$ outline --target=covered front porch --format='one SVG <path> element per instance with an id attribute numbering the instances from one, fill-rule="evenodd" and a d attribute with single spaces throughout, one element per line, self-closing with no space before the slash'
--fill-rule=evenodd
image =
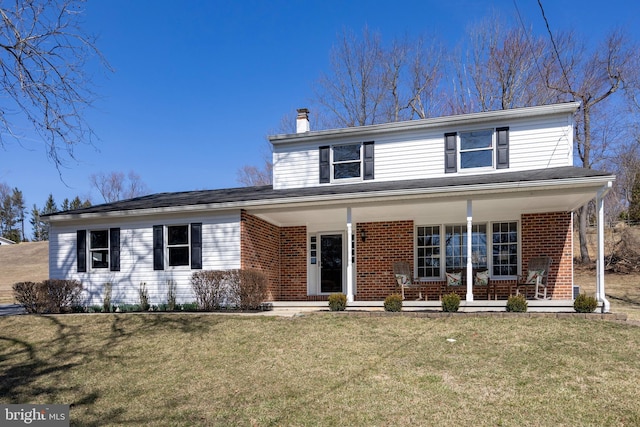
<path id="1" fill-rule="evenodd" d="M 346 293 L 350 307 L 381 307 L 385 296 L 399 292 L 393 271 L 393 263 L 401 261 L 410 265 L 415 285 L 406 295 L 405 307 L 439 309 L 448 270 L 464 268 L 467 274 L 464 287 L 455 289 L 463 301 L 461 309 L 502 311 L 519 275 L 526 274 L 529 260 L 542 255 L 551 257 L 553 262 L 548 273 L 549 300 L 530 303 L 531 310 L 570 311 L 573 294 L 573 211 L 593 198 L 597 200 L 599 223 L 598 231 L 599 249 L 597 256 L 600 266 L 603 258 L 603 198 L 610 185 L 600 179 L 571 179 L 484 185 L 465 184 L 443 188 L 423 186 L 344 194 L 339 192 L 311 197 L 291 198 L 245 209 L 242 215 L 242 268 L 260 268 L 268 273 L 270 284 L 270 300 L 278 304 L 287 302 L 324 304 L 332 292 Z M 485 268 L 496 291 L 490 296 L 473 286 L 472 271 Z M 607 312 L 609 304 L 604 297 L 604 275 L 599 268 L 596 298 Z M 420 296 L 426 297 L 426 301 L 413 301 Z"/>

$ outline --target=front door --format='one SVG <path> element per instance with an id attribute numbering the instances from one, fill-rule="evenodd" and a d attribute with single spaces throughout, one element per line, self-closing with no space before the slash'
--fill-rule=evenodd
<path id="1" fill-rule="evenodd" d="M 343 292 L 343 236 L 340 234 L 324 234 L 320 236 L 320 289 L 321 293 L 338 293 Z"/>

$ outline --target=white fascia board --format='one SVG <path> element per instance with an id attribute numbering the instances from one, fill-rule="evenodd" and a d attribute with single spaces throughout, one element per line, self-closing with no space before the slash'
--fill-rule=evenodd
<path id="1" fill-rule="evenodd" d="M 572 114 L 580 107 L 580 102 L 567 102 L 567 103 L 493 111 L 440 117 L 372 125 L 316 131 L 294 134 L 286 134 L 269 136 L 269 141 L 274 145 L 280 145 L 321 140 L 358 135 L 366 137 L 397 131 L 407 131 L 424 130 L 436 128 L 442 128 L 454 125 L 459 126 L 534 117 L 549 115 Z"/>
<path id="2" fill-rule="evenodd" d="M 578 188 L 591 189 L 595 192 L 615 179 L 615 175 L 608 176 L 546 180 L 521 182 L 495 183 L 472 185 L 446 186 L 433 188 L 399 189 L 394 190 L 336 194 L 316 195 L 291 198 L 282 198 L 215 203 L 199 205 L 188 205 L 168 207 L 95 213 L 61 215 L 48 218 L 53 223 L 60 221 L 140 217 L 153 215 L 190 214 L 194 213 L 230 211 L 248 208 L 268 208 L 275 207 L 282 208 L 334 204 L 343 204 L 348 200 L 350 205 L 380 201 L 405 200 L 420 198 L 458 198 L 463 197 L 482 198 L 493 197 L 498 194 L 548 190 L 550 191 L 580 189 Z"/>

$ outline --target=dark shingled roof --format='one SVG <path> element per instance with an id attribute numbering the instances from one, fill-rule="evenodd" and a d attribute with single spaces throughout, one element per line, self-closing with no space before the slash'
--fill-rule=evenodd
<path id="1" fill-rule="evenodd" d="M 271 186 L 245 187 L 225 189 L 164 193 L 160 193 L 68 211 L 55 213 L 47 216 L 54 216 L 71 214 L 101 213 L 170 207 L 203 205 L 223 203 L 260 201 L 285 198 L 293 201 L 297 198 L 344 194 L 369 193 L 393 191 L 453 187 L 472 185 L 498 184 L 603 177 L 612 175 L 604 172 L 575 167 L 558 167 L 545 169 L 474 175 L 460 175 L 414 180 L 375 182 L 364 182 L 356 184 L 328 185 L 302 188 L 274 190 Z"/>

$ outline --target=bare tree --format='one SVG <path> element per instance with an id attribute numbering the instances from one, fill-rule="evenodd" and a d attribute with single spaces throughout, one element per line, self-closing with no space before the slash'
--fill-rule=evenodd
<path id="1" fill-rule="evenodd" d="M 84 71 L 87 60 L 97 58 L 105 67 L 109 68 L 95 45 L 95 40 L 84 33 L 81 27 L 82 0 L 21 0 L 10 2 L 3 2 L 0 6 L 0 89 L 4 94 L 3 107 L 0 111 L 0 147 L 8 135 L 19 140 L 22 132 L 17 123 L 20 116 L 24 117 L 45 144 L 47 154 L 58 168 L 63 162 L 65 153 L 73 158 L 74 145 L 90 141 L 93 134 L 83 115 L 83 110 L 93 103 L 93 95 L 90 89 L 90 80 Z"/>
<path id="2" fill-rule="evenodd" d="M 411 110 L 412 117 L 416 117 L 422 119 L 443 113 L 443 108 L 442 97 L 439 90 L 444 72 L 443 49 L 435 40 L 427 44 L 424 37 L 421 37 L 413 44 L 409 67 L 409 99 L 408 104 Z"/>
<path id="3" fill-rule="evenodd" d="M 558 93 L 545 85 L 541 69 L 547 62 L 543 60 L 551 53 L 545 40 L 541 37 L 533 37 L 531 29 L 526 29 L 520 26 L 509 26 L 496 15 L 469 28 L 466 39 L 468 42 L 465 49 L 459 47 L 451 58 L 453 81 L 453 95 L 450 99 L 449 111 L 456 113 L 464 113 L 496 110 L 547 104 L 558 100 Z M 458 60 L 457 56 L 462 57 L 462 61 Z"/>
<path id="4" fill-rule="evenodd" d="M 611 147 L 618 141 L 616 137 L 621 135 L 620 127 L 616 126 L 616 132 L 606 128 L 620 115 L 624 100 L 634 98 L 640 80 L 640 76 L 636 61 L 638 47 L 629 41 L 624 33 L 616 30 L 610 33 L 600 45 L 592 51 L 587 50 L 583 42 L 578 41 L 572 33 L 559 38 L 556 44 L 557 66 L 548 68 L 549 72 L 546 76 L 547 85 L 558 92 L 567 95 L 581 103 L 576 119 L 574 142 L 582 167 L 589 169 L 603 161 L 611 151 Z M 587 244 L 588 206 L 583 206 L 578 212 L 580 248 L 580 256 L 583 263 L 590 262 Z M 613 97 L 620 92 L 627 92 L 627 97 Z"/>
<path id="5" fill-rule="evenodd" d="M 365 28 L 360 39 L 351 31 L 344 30 L 338 45 L 333 48 L 330 56 L 331 68 L 331 73 L 322 75 L 318 82 L 316 90 L 317 101 L 333 115 L 337 126 L 345 127 L 360 126 L 378 123 L 382 121 L 388 121 L 384 114 L 384 103 L 388 93 L 388 69 L 383 61 L 384 55 L 380 35 Z"/>
<path id="6" fill-rule="evenodd" d="M 96 188 L 101 195 L 105 202 L 109 203 L 115 201 L 133 198 L 149 194 L 149 189 L 139 176 L 135 172 L 131 171 L 126 175 L 122 172 L 116 172 L 92 174 L 90 180 L 91 185 Z"/>
<path id="7" fill-rule="evenodd" d="M 237 171 L 237 181 L 243 186 L 249 187 L 254 186 L 262 186 L 272 184 L 273 170 L 273 166 L 271 145 L 267 142 L 262 151 L 262 166 L 245 165 Z M 278 133 L 295 133 L 292 123 L 296 123 L 292 120 L 282 120 L 280 127 L 284 130 Z"/>

